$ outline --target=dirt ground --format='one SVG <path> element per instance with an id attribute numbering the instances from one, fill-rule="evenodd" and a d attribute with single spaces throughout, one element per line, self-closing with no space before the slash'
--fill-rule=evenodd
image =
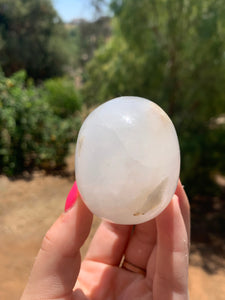
<path id="1" fill-rule="evenodd" d="M 72 155 L 68 160 L 67 176 L 48 176 L 40 172 L 35 172 L 31 178 L 18 179 L 13 181 L 4 176 L 0 177 L 0 299 L 5 300 L 10 300 L 19 299 L 25 285 L 35 257 L 40 246 L 41 241 L 46 231 L 63 210 L 66 197 L 72 185 L 74 178 L 74 160 Z M 219 268 L 213 268 L 215 263 L 216 264 L 224 267 L 225 259 L 220 257 L 214 257 L 214 260 L 208 261 L 208 256 L 204 256 L 204 251 L 200 251 L 197 246 L 191 255 L 191 261 L 189 274 L 189 288 L 191 300 L 220 300 L 224 299 L 225 291 L 225 271 L 223 267 Z M 83 257 L 89 242 L 100 221 L 95 217 L 91 234 L 82 250 Z M 213 273 L 204 267 L 203 262 L 210 265 L 210 270 L 214 269 Z"/>

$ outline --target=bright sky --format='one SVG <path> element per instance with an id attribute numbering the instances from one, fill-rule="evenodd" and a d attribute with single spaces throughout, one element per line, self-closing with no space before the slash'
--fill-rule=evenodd
<path id="1" fill-rule="evenodd" d="M 89 20 L 93 20 L 95 16 L 95 12 L 93 7 L 92 7 L 90 3 L 92 1 L 88 0 L 52 0 L 53 5 L 56 10 L 62 19 L 66 22 L 70 21 L 73 19 L 83 18 Z"/>

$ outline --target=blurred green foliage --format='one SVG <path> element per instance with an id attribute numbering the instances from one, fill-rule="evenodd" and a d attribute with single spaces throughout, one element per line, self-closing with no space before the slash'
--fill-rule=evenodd
<path id="1" fill-rule="evenodd" d="M 0 74 L 0 173 L 13 174 L 37 167 L 50 169 L 62 166 L 68 150 L 68 143 L 75 138 L 80 121 L 76 113 L 82 106 L 82 99 L 89 108 L 117 96 L 130 95 L 145 97 L 159 104 L 168 114 L 174 122 L 180 142 L 182 159 L 181 177 L 191 195 L 219 195 L 222 191 L 215 183 L 215 174 L 225 174 L 225 96 L 224 92 L 225 74 L 225 60 L 224 56 L 225 42 L 225 6 L 222 0 L 161 0 L 157 1 L 141 0 L 91 0 L 99 10 L 102 3 L 110 3 L 112 18 L 107 17 L 91 22 L 77 20 L 64 25 L 53 8 L 50 0 L 0 0 L 0 65 L 6 75 Z M 27 71 L 23 72 L 12 73 L 22 69 Z M 75 88 L 75 79 L 80 89 Z M 26 74 L 36 82 L 26 78 Z"/>
<path id="2" fill-rule="evenodd" d="M 62 75 L 65 71 L 66 67 L 72 62 L 72 50 L 68 33 L 65 28 L 63 23 L 54 9 L 50 0 L 0 0 L 0 64 L 5 74 L 9 76 L 18 70 L 25 69 L 28 75 L 36 80 L 48 78 Z"/>
<path id="3" fill-rule="evenodd" d="M 225 162 L 224 158 L 225 148 L 225 124 L 217 125 L 217 120 L 225 111 L 225 96 L 224 92 L 225 74 L 225 61 L 224 57 L 225 41 L 225 7 L 223 1 L 205 0 L 196 1 L 192 0 L 162 0 L 158 1 L 140 0 L 114 0 L 110 2 L 115 16 L 113 20 L 113 33 L 111 38 L 104 46 L 97 50 L 94 57 L 87 66 L 87 80 L 83 89 L 85 102 L 90 104 L 99 103 L 121 95 L 133 95 L 145 97 L 159 104 L 171 117 L 177 130 L 180 142 L 182 159 L 181 176 L 191 195 L 202 194 L 217 194 L 221 192 L 214 184 L 214 175 L 218 172 L 225 173 Z"/>
<path id="4" fill-rule="evenodd" d="M 32 80 L 26 81 L 26 73 L 23 71 L 19 71 L 9 78 L 5 77 L 2 72 L 0 75 L 0 172 L 11 176 L 22 173 L 25 170 L 31 170 L 34 168 L 40 168 L 49 170 L 63 167 L 65 158 L 68 153 L 69 144 L 76 133 L 75 122 L 73 118 L 63 119 L 54 113 L 46 98 L 46 91 L 42 88 L 35 87 Z"/>
<path id="5" fill-rule="evenodd" d="M 70 35 L 74 40 L 77 45 L 77 52 L 76 54 L 78 58 L 78 66 L 83 68 L 86 64 L 86 63 L 92 59 L 95 50 L 102 45 L 105 44 L 106 40 L 110 37 L 111 33 L 111 26 L 109 17 L 101 17 L 94 22 L 89 22 L 85 20 L 81 20 L 68 31 Z"/>
<path id="6" fill-rule="evenodd" d="M 62 118 L 67 118 L 78 110 L 80 110 L 82 105 L 81 96 L 75 88 L 75 85 L 72 79 L 64 78 L 57 78 L 55 79 L 49 79 L 44 83 L 46 94 L 46 100 L 49 104 L 55 114 Z"/>

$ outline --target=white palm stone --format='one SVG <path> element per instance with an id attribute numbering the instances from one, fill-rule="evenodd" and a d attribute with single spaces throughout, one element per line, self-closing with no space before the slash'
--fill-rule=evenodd
<path id="1" fill-rule="evenodd" d="M 76 148 L 75 165 L 77 185 L 82 198 L 89 209 L 97 216 L 119 224 L 136 224 L 145 222 L 155 217 L 163 211 L 169 203 L 175 191 L 178 182 L 180 167 L 180 155 L 178 139 L 173 123 L 162 109 L 153 102 L 143 98 L 135 97 L 119 97 L 102 104 L 90 114 L 84 122 L 80 130 Z"/>

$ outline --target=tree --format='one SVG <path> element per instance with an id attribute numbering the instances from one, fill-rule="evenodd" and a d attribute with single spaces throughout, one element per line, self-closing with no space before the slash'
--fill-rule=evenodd
<path id="1" fill-rule="evenodd" d="M 103 47 L 98 50 L 94 58 L 87 67 L 87 81 L 84 88 L 86 102 L 94 101 L 102 102 L 119 95 L 134 95 L 148 98 L 156 102 L 167 111 L 174 122 L 180 140 L 182 159 L 182 177 L 192 195 L 199 193 L 214 193 L 213 186 L 213 177 L 216 172 L 225 172 L 225 166 L 223 157 L 225 152 L 225 145 L 221 138 L 224 133 L 224 125 L 218 126 L 212 126 L 212 120 L 216 120 L 225 110 L 225 97 L 224 93 L 225 71 L 224 50 L 225 42 L 224 9 L 223 1 L 203 0 L 196 1 L 192 0 L 184 1 L 163 0 L 157 1 L 139 0 L 115 0 L 110 2 L 115 16 L 113 23 L 113 35 L 110 41 Z"/>
<path id="2" fill-rule="evenodd" d="M 77 67 L 83 68 L 86 64 L 93 56 L 94 52 L 100 45 L 104 44 L 111 34 L 110 18 L 101 16 L 97 20 L 93 21 L 87 21 L 83 19 L 75 20 L 68 24 L 69 32 L 71 39 L 77 45 L 76 50 L 76 56 L 78 59 L 77 63 Z"/>
<path id="3" fill-rule="evenodd" d="M 62 22 L 54 9 L 50 0 L 0 0 L 0 64 L 7 76 L 21 69 L 26 69 L 28 76 L 36 79 L 40 79 L 62 75 L 65 65 L 69 63 L 68 59 L 70 55 L 69 50 L 65 43 L 68 37 L 67 33 Z"/>

